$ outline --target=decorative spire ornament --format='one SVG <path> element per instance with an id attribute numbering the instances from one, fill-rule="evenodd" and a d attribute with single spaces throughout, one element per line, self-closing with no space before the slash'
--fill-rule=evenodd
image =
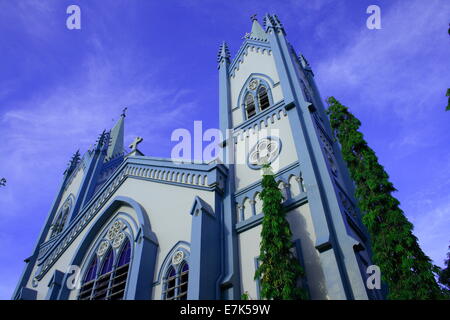
<path id="1" fill-rule="evenodd" d="M 230 54 L 227 43 L 224 41 L 219 48 L 218 56 L 217 61 L 219 64 L 222 59 L 228 59 L 229 61 L 230 55 Z"/>

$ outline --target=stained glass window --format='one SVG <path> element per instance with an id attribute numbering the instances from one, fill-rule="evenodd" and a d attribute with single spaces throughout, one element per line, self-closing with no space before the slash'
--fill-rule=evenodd
<path id="1" fill-rule="evenodd" d="M 97 258 L 98 257 L 94 256 L 86 272 L 80 291 L 79 296 L 79 300 L 86 300 L 90 299 L 93 289 L 97 272 Z"/>
<path id="2" fill-rule="evenodd" d="M 114 249 L 110 248 L 101 260 L 101 268 L 98 273 L 99 259 L 96 255 L 92 261 L 86 272 L 84 279 L 78 298 L 80 300 L 121 300 L 124 296 L 130 266 L 131 256 L 131 244 L 127 237 L 118 252 L 118 258 L 115 259 Z"/>

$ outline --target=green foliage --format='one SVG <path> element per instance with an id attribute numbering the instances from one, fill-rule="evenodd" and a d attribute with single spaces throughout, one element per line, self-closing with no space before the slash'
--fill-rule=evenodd
<path id="1" fill-rule="evenodd" d="M 245 292 L 241 295 L 241 300 L 250 300 L 248 292 L 247 291 Z"/>
<path id="2" fill-rule="evenodd" d="M 439 281 L 444 288 L 448 295 L 450 295 L 450 251 L 447 254 L 447 258 L 445 261 L 445 268 L 439 272 Z M 450 245 L 449 248 L 450 249 Z"/>
<path id="3" fill-rule="evenodd" d="M 341 146 L 342 153 L 356 187 L 356 195 L 360 209 L 364 213 L 362 220 L 370 235 L 373 254 L 373 262 L 380 267 L 382 278 L 389 288 L 388 299 L 436 299 L 442 297 L 440 289 L 434 277 L 437 269 L 420 248 L 417 239 L 412 232 L 413 226 L 406 218 L 399 206 L 399 201 L 391 194 L 396 190 L 390 181 L 387 173 L 379 163 L 374 151 L 367 144 L 359 130 L 361 122 L 351 114 L 346 107 L 340 104 L 333 96 L 327 100 L 330 105 L 328 110 L 331 126 Z"/>
<path id="4" fill-rule="evenodd" d="M 448 100 L 448 104 L 446 108 L 446 111 L 449 111 L 450 109 L 450 87 L 448 90 L 447 88 L 446 96 L 449 97 Z"/>
<path id="5" fill-rule="evenodd" d="M 260 251 L 260 265 L 255 273 L 255 279 L 260 279 L 262 297 L 269 299 L 280 299 L 285 300 L 304 299 L 306 296 L 303 290 L 297 287 L 297 282 L 299 277 L 303 276 L 303 271 L 298 261 L 294 256 L 292 252 L 293 245 L 292 240 L 292 235 L 289 224 L 285 217 L 285 213 L 282 206 L 282 194 L 278 187 L 268 164 L 263 167 L 264 172 L 262 182 L 262 190 L 260 197 L 263 203 L 263 210 L 264 216 L 262 224 Z"/>

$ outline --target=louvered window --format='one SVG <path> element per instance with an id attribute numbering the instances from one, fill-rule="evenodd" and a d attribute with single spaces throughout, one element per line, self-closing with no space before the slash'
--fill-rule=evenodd
<path id="1" fill-rule="evenodd" d="M 252 117 L 256 114 L 256 111 L 255 104 L 253 96 L 249 93 L 246 97 L 245 102 L 247 118 L 248 119 Z"/>
<path id="2" fill-rule="evenodd" d="M 269 98 L 268 96 L 267 89 L 263 86 L 261 86 L 258 91 L 258 99 L 261 112 L 262 111 L 266 109 L 270 106 Z"/>

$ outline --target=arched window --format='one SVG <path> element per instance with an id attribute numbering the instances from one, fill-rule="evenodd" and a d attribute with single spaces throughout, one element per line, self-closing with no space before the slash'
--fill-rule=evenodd
<path id="1" fill-rule="evenodd" d="M 99 276 L 98 276 L 95 284 L 94 293 L 92 299 L 95 300 L 105 300 L 107 296 L 108 292 L 108 286 L 111 276 L 113 267 L 114 257 L 114 252 L 110 249 L 106 255 L 103 262 Z"/>
<path id="2" fill-rule="evenodd" d="M 119 257 L 118 262 L 112 282 L 111 287 L 111 299 L 114 300 L 122 299 L 124 294 L 129 270 L 131 255 L 131 246 L 128 240 L 123 247 L 122 251 Z"/>
<path id="3" fill-rule="evenodd" d="M 263 86 L 261 86 L 258 90 L 258 98 L 260 110 L 262 111 L 266 109 L 270 106 L 269 98 L 268 96 L 267 89 Z"/>
<path id="4" fill-rule="evenodd" d="M 167 274 L 166 285 L 166 300 L 171 300 L 173 299 L 175 295 L 176 283 L 176 273 L 174 268 L 172 267 L 170 267 Z"/>
<path id="5" fill-rule="evenodd" d="M 123 243 L 116 256 L 114 246 L 110 247 L 107 252 L 102 258 L 98 257 L 102 245 L 104 241 L 101 242 L 95 256 L 92 260 L 86 271 L 82 284 L 78 298 L 80 300 L 120 300 L 124 297 L 131 257 L 131 245 L 128 237 Z M 100 270 L 96 267 L 100 264 Z"/>
<path id="6" fill-rule="evenodd" d="M 65 224 L 67 220 L 70 209 L 69 205 L 65 205 L 63 208 L 63 209 L 58 216 L 55 222 L 52 226 L 52 230 L 51 237 L 53 237 L 62 232 L 64 229 Z"/>
<path id="7" fill-rule="evenodd" d="M 186 300 L 187 298 L 188 285 L 189 271 L 189 264 L 185 261 L 178 265 L 178 267 L 170 266 L 166 274 L 165 282 L 165 286 L 163 294 L 163 298 L 166 300 Z"/>
<path id="8" fill-rule="evenodd" d="M 186 300 L 187 298 L 188 285 L 189 271 L 189 265 L 186 263 L 184 263 L 181 268 L 180 279 L 180 283 L 179 290 L 178 294 L 179 300 Z"/>
<path id="9" fill-rule="evenodd" d="M 96 256 L 94 256 L 86 272 L 85 276 L 83 280 L 78 299 L 81 300 L 86 300 L 90 299 L 93 289 L 97 273 L 97 260 L 98 260 Z"/>
<path id="10" fill-rule="evenodd" d="M 248 119 L 252 117 L 256 114 L 256 109 L 254 99 L 252 95 L 253 94 L 248 93 L 245 99 L 245 106 L 246 110 L 247 118 Z"/>

